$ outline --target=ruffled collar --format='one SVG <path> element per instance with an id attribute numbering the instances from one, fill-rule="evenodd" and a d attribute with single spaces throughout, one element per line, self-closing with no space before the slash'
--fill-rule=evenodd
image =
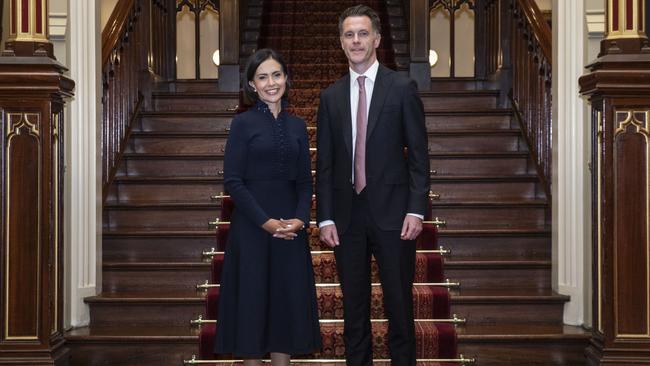
<path id="1" fill-rule="evenodd" d="M 270 115 L 270 116 L 275 118 L 270 110 L 269 106 L 264 102 L 261 100 L 257 100 L 256 104 L 255 105 L 255 109 L 263 113 Z M 284 97 L 281 101 L 281 109 L 278 115 L 278 118 L 283 115 L 288 107 L 288 102 Z"/>

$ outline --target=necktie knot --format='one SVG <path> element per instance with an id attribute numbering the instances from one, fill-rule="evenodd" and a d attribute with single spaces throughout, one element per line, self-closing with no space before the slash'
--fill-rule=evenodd
<path id="1" fill-rule="evenodd" d="M 362 75 L 357 78 L 357 81 L 359 85 L 360 90 L 365 90 L 365 82 L 366 76 L 365 76 Z"/>

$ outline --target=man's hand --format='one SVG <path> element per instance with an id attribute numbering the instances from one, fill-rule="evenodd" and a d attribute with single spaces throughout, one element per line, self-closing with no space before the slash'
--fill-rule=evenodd
<path id="1" fill-rule="evenodd" d="M 422 220 L 415 216 L 410 215 L 406 215 L 404 220 L 403 225 L 400 236 L 402 240 L 415 240 L 422 230 Z"/>
<path id="2" fill-rule="evenodd" d="M 326 243 L 330 247 L 334 247 L 339 245 L 339 239 L 336 227 L 333 223 L 329 225 L 325 225 L 320 228 L 320 240 Z"/>

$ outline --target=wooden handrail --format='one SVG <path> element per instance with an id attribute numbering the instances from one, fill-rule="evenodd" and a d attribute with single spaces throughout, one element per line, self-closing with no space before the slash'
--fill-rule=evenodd
<path id="1" fill-rule="evenodd" d="M 117 46 L 124 29 L 128 23 L 130 13 L 135 5 L 135 0 L 119 0 L 102 32 L 102 66 L 106 65 L 109 59 L 111 53 Z"/>
<path id="2" fill-rule="evenodd" d="M 552 60 L 552 32 L 549 25 L 546 21 L 542 12 L 534 0 L 516 0 L 520 6 L 521 11 L 527 20 L 538 42 L 544 56 L 548 60 Z"/>

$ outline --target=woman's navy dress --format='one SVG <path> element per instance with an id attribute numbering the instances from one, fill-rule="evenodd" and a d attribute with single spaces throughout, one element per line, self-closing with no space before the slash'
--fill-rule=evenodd
<path id="1" fill-rule="evenodd" d="M 275 239 L 261 227 L 269 218 L 298 218 L 308 225 L 311 211 L 312 184 L 309 145 L 305 122 L 283 111 L 275 119 L 265 103 L 259 101 L 255 107 L 233 118 L 225 151 L 224 172 L 224 185 L 236 205 L 232 215 L 221 280 L 215 352 L 233 354 L 238 356 L 261 357 L 270 352 L 297 354 L 311 353 L 318 350 L 321 344 L 312 261 L 305 230 L 300 230 L 294 240 Z"/>

